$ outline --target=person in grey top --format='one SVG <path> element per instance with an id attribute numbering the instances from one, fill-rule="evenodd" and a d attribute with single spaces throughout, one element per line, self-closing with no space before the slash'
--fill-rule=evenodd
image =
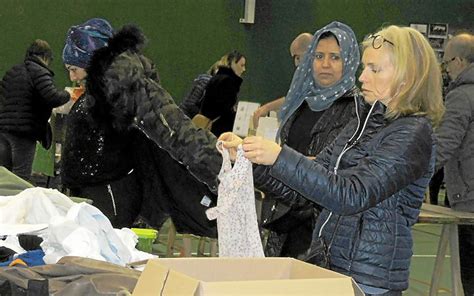
<path id="1" fill-rule="evenodd" d="M 440 126 L 436 132 L 438 143 L 436 159 L 436 169 L 444 167 L 445 179 L 449 202 L 454 210 L 474 212 L 474 88 L 474 35 L 466 33 L 455 36 L 447 43 L 443 59 L 445 69 L 452 81 L 449 87 L 445 101 L 446 111 Z M 459 249 L 461 260 L 461 274 L 465 295 L 474 295 L 474 262 L 472 258 L 474 254 L 474 227 L 469 225 L 459 225 Z"/>

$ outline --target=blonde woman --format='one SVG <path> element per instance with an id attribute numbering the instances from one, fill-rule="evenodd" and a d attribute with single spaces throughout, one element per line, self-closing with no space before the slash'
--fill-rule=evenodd
<path id="1" fill-rule="evenodd" d="M 209 68 L 207 72 L 203 74 L 199 74 L 194 80 L 190 89 L 181 102 L 179 106 L 182 111 L 191 119 L 197 114 L 198 114 L 201 108 L 201 104 L 205 94 L 207 85 L 211 79 L 217 72 L 220 66 L 226 66 L 225 62 L 227 59 L 227 55 L 224 55 L 221 59 L 217 61 Z"/>
<path id="2" fill-rule="evenodd" d="M 214 135 L 218 136 L 224 132 L 231 131 L 234 123 L 236 113 L 235 109 L 238 99 L 237 97 L 243 80 L 241 77 L 246 70 L 246 59 L 244 55 L 235 50 L 221 58 L 217 72 L 211 79 L 207 85 L 205 94 L 202 100 L 200 113 L 214 122 L 212 126 L 211 131 Z"/>
<path id="3" fill-rule="evenodd" d="M 223 134 L 220 139 L 225 141 L 224 146 L 232 149 L 242 143 L 246 157 L 256 164 L 262 164 L 254 170 L 256 186 L 278 193 L 285 200 L 306 199 L 324 207 L 315 224 L 311 253 L 317 245 L 325 244 L 328 252 L 325 258 L 330 269 L 352 276 L 367 295 L 400 295 L 408 286 L 410 261 L 412 254 L 412 243 L 411 228 L 418 218 L 425 190 L 433 173 L 435 157 L 433 127 L 438 124 L 444 112 L 441 94 L 441 73 L 434 53 L 425 37 L 415 30 L 406 27 L 390 26 L 370 36 L 363 42 L 362 73 L 359 78 L 366 105 L 358 113 L 358 119 L 349 124 L 329 147 L 324 150 L 312 160 L 286 146 L 281 147 L 276 143 L 256 137 L 250 137 L 242 140 L 230 133 Z"/>

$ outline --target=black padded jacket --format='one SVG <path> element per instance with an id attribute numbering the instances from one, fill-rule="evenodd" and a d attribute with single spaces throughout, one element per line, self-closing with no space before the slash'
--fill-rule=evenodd
<path id="1" fill-rule="evenodd" d="M 70 99 L 70 95 L 64 90 L 58 90 L 55 86 L 53 80 L 54 73 L 37 57 L 33 56 L 26 59 L 24 62 L 14 66 L 6 72 L 0 84 L 0 130 L 6 132 L 11 133 L 34 140 L 42 141 L 51 130 L 48 121 L 53 108 L 63 105 Z"/>

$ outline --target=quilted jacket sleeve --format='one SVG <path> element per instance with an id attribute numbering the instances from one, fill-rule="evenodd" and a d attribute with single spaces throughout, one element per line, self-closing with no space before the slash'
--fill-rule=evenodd
<path id="1" fill-rule="evenodd" d="M 27 68 L 29 72 L 34 87 L 40 95 L 39 99 L 43 100 L 43 104 L 51 108 L 54 108 L 62 105 L 69 101 L 70 97 L 69 93 L 64 90 L 60 90 L 56 88 L 53 81 L 52 74 L 46 69 L 32 62 L 27 64 Z"/>
<path id="2" fill-rule="evenodd" d="M 408 185 L 420 178 L 428 171 L 432 149 L 431 128 L 429 124 L 414 117 L 398 119 L 398 124 L 385 134 L 375 151 L 367 157 L 356 166 L 342 170 L 336 175 L 320 164 L 310 160 L 288 147 L 284 146 L 276 162 L 271 168 L 269 172 L 272 176 L 281 181 L 289 188 L 293 189 L 306 198 L 337 214 L 344 215 L 351 215 L 365 210 L 388 198 Z"/>
<path id="3" fill-rule="evenodd" d="M 294 209 L 300 209 L 310 204 L 314 203 L 314 201 L 310 201 L 304 198 L 301 194 L 287 186 L 281 181 L 270 174 L 271 170 L 271 166 L 254 165 L 254 183 L 256 187 L 265 192 L 270 192 L 274 194 L 274 198 L 277 198 L 289 205 Z M 328 169 L 329 167 L 333 148 L 336 142 L 334 141 L 323 149 L 316 157 L 313 161 Z"/>
<path id="4" fill-rule="evenodd" d="M 218 183 L 217 177 L 222 163 L 222 158 L 216 147 L 217 138 L 212 133 L 194 126 L 191 121 L 174 102 L 169 93 L 154 79 L 146 75 L 138 54 L 125 53 L 117 57 L 107 72 L 106 78 L 107 90 L 106 96 L 112 100 L 111 105 L 118 110 L 114 112 L 126 115 L 121 117 L 131 118 L 131 124 L 136 126 L 161 148 L 168 152 L 175 160 L 185 165 L 189 172 L 197 179 L 208 186 L 211 191 L 216 192 Z"/>

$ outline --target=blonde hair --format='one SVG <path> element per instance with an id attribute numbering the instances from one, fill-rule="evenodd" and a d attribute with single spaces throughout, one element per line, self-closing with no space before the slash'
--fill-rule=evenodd
<path id="1" fill-rule="evenodd" d="M 227 67 L 228 54 L 227 54 L 223 56 L 217 61 L 208 69 L 207 73 L 213 76 L 217 73 L 219 67 Z"/>
<path id="2" fill-rule="evenodd" d="M 412 28 L 392 25 L 381 30 L 373 35 L 380 35 L 391 42 L 393 45 L 386 42 L 382 43 L 391 53 L 391 60 L 395 69 L 395 74 L 391 86 L 393 98 L 388 104 L 386 118 L 393 119 L 403 115 L 424 115 L 431 119 L 434 126 L 437 126 L 441 120 L 445 110 L 442 98 L 442 81 L 441 70 L 434 52 L 426 38 L 416 30 Z M 363 49 L 372 46 L 373 39 L 369 38 L 362 43 Z"/>

